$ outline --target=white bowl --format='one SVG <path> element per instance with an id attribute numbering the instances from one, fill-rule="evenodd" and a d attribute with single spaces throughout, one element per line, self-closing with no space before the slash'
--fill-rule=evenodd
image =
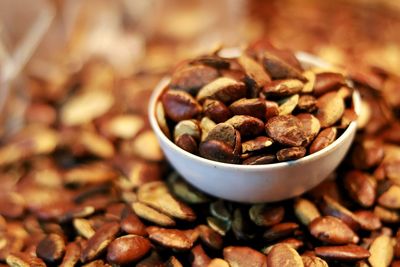
<path id="1" fill-rule="evenodd" d="M 155 117 L 155 107 L 160 95 L 169 82 L 169 78 L 163 78 L 155 89 L 149 102 L 149 117 L 151 125 L 157 137 L 161 147 L 166 157 L 172 165 L 190 184 L 211 195 L 228 200 L 248 203 L 267 202 L 273 202 L 297 196 L 316 186 L 333 172 L 343 159 L 352 144 L 357 128 L 356 121 L 352 122 L 344 132 L 329 146 L 315 153 L 293 161 L 261 165 L 236 165 L 212 161 L 187 152 L 177 146 L 169 139 L 162 132 Z M 300 52 L 295 55 L 304 66 L 313 66 L 323 68 L 329 67 L 329 64 L 314 56 Z M 355 112 L 359 114 L 361 102 L 359 93 L 354 90 L 353 101 Z"/>

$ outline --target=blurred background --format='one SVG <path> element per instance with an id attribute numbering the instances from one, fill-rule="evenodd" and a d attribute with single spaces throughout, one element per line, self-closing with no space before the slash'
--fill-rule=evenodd
<path id="1" fill-rule="evenodd" d="M 0 137 L 21 127 L 26 120 L 25 111 L 34 102 L 58 103 L 82 81 L 78 76 L 83 74 L 95 80 L 91 86 L 106 86 L 108 78 L 118 82 L 118 88 L 125 88 L 124 100 L 131 109 L 146 112 L 145 104 L 140 105 L 132 96 L 140 91 L 151 90 L 159 78 L 166 73 L 183 58 L 209 50 L 219 45 L 238 46 L 260 38 L 266 38 L 279 47 L 307 51 L 346 68 L 354 73 L 374 71 L 381 69 L 386 72 L 397 73 L 400 67 L 400 2 L 388 0 L 340 0 L 334 1 L 298 0 L 225 0 L 221 1 L 205 0 L 186 1 L 182 0 L 85 0 L 36 0 L 34 4 L 29 0 L 1 0 L 0 5 L 0 65 L 1 85 L 0 98 L 1 122 Z M 150 91 L 142 94 L 148 96 Z"/>

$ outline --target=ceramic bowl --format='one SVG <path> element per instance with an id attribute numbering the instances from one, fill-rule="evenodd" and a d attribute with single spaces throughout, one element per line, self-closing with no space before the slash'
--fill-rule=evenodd
<path id="1" fill-rule="evenodd" d="M 293 161 L 261 165 L 239 165 L 223 163 L 210 160 L 189 153 L 180 148 L 164 135 L 158 124 L 155 115 L 155 109 L 156 103 L 169 81 L 169 78 L 163 78 L 153 92 L 149 106 L 149 117 L 151 125 L 156 135 L 165 156 L 178 173 L 191 184 L 202 191 L 217 197 L 233 201 L 250 203 L 279 201 L 297 196 L 311 189 L 320 183 L 334 171 L 346 155 L 351 145 L 357 130 L 356 121 L 352 122 L 344 132 L 329 146 L 315 153 Z M 326 68 L 330 65 L 316 57 L 306 53 L 300 52 L 295 54 L 304 67 L 315 67 Z M 359 114 L 361 102 L 359 93 L 354 90 L 353 101 L 355 112 Z"/>

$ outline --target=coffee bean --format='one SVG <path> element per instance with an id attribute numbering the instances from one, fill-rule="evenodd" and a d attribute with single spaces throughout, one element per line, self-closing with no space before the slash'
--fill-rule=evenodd
<path id="1" fill-rule="evenodd" d="M 368 260 L 372 267 L 373 266 L 389 266 L 394 254 L 393 245 L 390 237 L 389 237 L 385 235 L 380 235 L 382 236 L 377 237 L 372 243 L 369 249 L 370 254 L 371 254 Z"/>
<path id="2" fill-rule="evenodd" d="M 256 204 L 251 207 L 249 211 L 250 219 L 256 224 L 260 226 L 266 226 L 266 227 L 274 225 L 280 223 L 284 217 L 285 211 L 284 207 L 280 206 L 270 206 L 263 204 Z"/>
<path id="3" fill-rule="evenodd" d="M 330 91 L 337 89 L 342 86 L 345 85 L 345 80 L 343 75 L 339 73 L 325 72 L 321 73 L 317 73 L 314 87 L 314 91 L 316 95 L 322 95 Z"/>
<path id="4" fill-rule="evenodd" d="M 187 134 L 185 134 L 178 136 L 175 140 L 175 144 L 184 150 L 190 153 L 195 154 L 197 153 L 198 149 L 196 141 L 191 135 Z"/>
<path id="5" fill-rule="evenodd" d="M 279 244 L 274 246 L 268 255 L 268 266 L 275 267 L 285 266 L 289 267 L 303 267 L 304 265 L 301 257 L 297 252 L 297 251 L 287 245 L 283 244 Z"/>
<path id="6" fill-rule="evenodd" d="M 231 267 L 243 267 L 247 266 L 262 267 L 267 267 L 267 257 L 263 254 L 249 247 L 230 246 L 223 249 L 223 253 L 224 259 L 228 262 Z"/>
<path id="7" fill-rule="evenodd" d="M 153 241 L 165 247 L 180 250 L 186 250 L 190 249 L 193 245 L 192 241 L 186 236 L 184 232 L 181 231 L 176 229 L 171 229 L 161 228 L 154 226 L 152 226 L 147 228 L 147 232 L 149 233 L 149 238 Z"/>
<path id="8" fill-rule="evenodd" d="M 303 262 L 304 266 L 305 267 L 328 267 L 328 264 L 322 259 L 318 257 L 314 256 L 312 256 L 302 255 L 301 258 Z"/>
<path id="9" fill-rule="evenodd" d="M 345 177 L 344 182 L 345 187 L 349 194 L 351 198 L 359 204 L 364 207 L 369 207 L 373 205 L 375 201 L 376 197 L 376 189 L 377 185 L 375 180 L 367 174 L 356 170 L 354 170 L 347 173 Z"/>
<path id="10" fill-rule="evenodd" d="M 146 238 L 140 236 L 134 235 L 128 235 L 117 238 L 110 243 L 107 250 L 107 260 L 111 263 L 121 265 L 130 263 L 138 260 L 144 256 L 151 248 L 150 241 Z"/>
<path id="11" fill-rule="evenodd" d="M 195 65 L 191 66 L 188 66 L 181 69 L 174 73 L 171 79 L 170 86 L 171 88 L 185 91 L 191 94 L 196 94 L 200 88 L 218 78 L 219 75 L 217 70 L 211 67 L 199 65 Z"/>
<path id="12" fill-rule="evenodd" d="M 300 146 L 304 144 L 306 140 L 305 134 L 302 129 L 301 121 L 292 115 L 285 115 L 283 116 L 279 116 L 273 117 L 267 121 L 265 126 L 268 136 L 283 145 L 290 146 Z"/>
<path id="13" fill-rule="evenodd" d="M 316 136 L 309 149 L 311 154 L 312 154 L 321 150 L 328 146 L 335 141 L 337 133 L 337 129 L 333 127 L 330 127 L 323 130 Z"/>
<path id="14" fill-rule="evenodd" d="M 288 96 L 300 93 L 302 90 L 304 85 L 300 80 L 294 79 L 286 79 L 284 80 L 275 80 L 270 82 L 263 87 L 263 93 L 267 95 L 268 96 L 277 96 L 281 97 Z"/>
<path id="15" fill-rule="evenodd" d="M 246 87 L 244 83 L 236 81 L 232 79 L 223 77 L 215 80 L 209 83 L 203 87 L 201 89 L 197 95 L 197 101 L 202 102 L 207 98 L 211 99 L 215 99 L 220 101 L 224 103 L 230 103 L 246 96 Z"/>
<path id="16" fill-rule="evenodd" d="M 277 155 L 278 162 L 279 161 L 284 161 L 295 160 L 304 157 L 306 153 L 306 149 L 303 147 L 292 147 L 290 148 L 285 148 L 278 151 L 276 155 Z"/>
<path id="17" fill-rule="evenodd" d="M 316 206 L 310 201 L 306 199 L 302 198 L 298 198 L 295 202 L 294 206 L 294 210 L 295 214 L 300 221 L 301 222 L 306 226 L 310 223 L 315 219 L 320 217 L 321 215 Z"/>
<path id="18" fill-rule="evenodd" d="M 336 246 L 332 246 L 316 247 L 315 250 L 316 255 L 324 259 L 330 260 L 347 261 L 352 262 L 360 260 L 366 259 L 371 256 L 370 255 L 369 251 L 359 246 L 350 244 L 352 245 Z"/>
<path id="19" fill-rule="evenodd" d="M 317 104 L 318 110 L 316 116 L 319 120 L 322 128 L 330 127 L 338 121 L 342 116 L 344 112 L 345 108 L 345 104 L 343 99 L 335 92 L 330 92 L 323 95 L 317 99 Z"/>
<path id="20" fill-rule="evenodd" d="M 255 136 L 259 134 L 263 131 L 264 127 L 264 123 L 260 120 L 254 117 L 245 115 L 236 115 L 226 121 L 227 124 L 231 124 L 235 129 L 239 131 L 240 135 L 244 137 L 250 137 Z"/>
<path id="21" fill-rule="evenodd" d="M 191 95 L 187 93 L 182 91 L 178 91 L 168 90 L 162 95 L 161 99 L 166 115 L 171 119 L 176 122 L 178 122 L 182 120 L 191 119 L 197 116 L 201 112 L 202 108 L 197 102 Z"/>
<path id="22" fill-rule="evenodd" d="M 227 120 L 232 116 L 231 111 L 225 104 L 220 101 L 212 99 L 206 99 L 203 104 L 203 108 L 204 114 L 212 120 L 217 123 L 225 122 Z"/>
<path id="23" fill-rule="evenodd" d="M 236 115 L 246 115 L 251 116 L 257 118 L 261 120 L 265 120 L 266 112 L 267 108 L 264 100 L 262 100 L 257 98 L 253 98 L 251 99 L 240 99 L 236 101 L 229 106 L 229 108 L 235 116 Z"/>
<path id="24" fill-rule="evenodd" d="M 328 216 L 323 216 L 325 217 L 320 217 L 313 220 L 309 225 L 310 233 L 316 238 L 324 242 L 331 244 L 340 245 L 340 244 L 357 243 L 359 240 L 358 236 L 345 224 L 340 220 L 334 217 Z"/>

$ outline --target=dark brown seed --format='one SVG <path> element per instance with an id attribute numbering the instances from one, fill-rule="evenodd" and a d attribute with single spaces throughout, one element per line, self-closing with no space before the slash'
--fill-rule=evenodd
<path id="1" fill-rule="evenodd" d="M 245 153 L 258 151 L 269 147 L 273 144 L 273 140 L 271 138 L 263 136 L 260 136 L 248 141 L 242 143 L 242 153 Z"/>
<path id="2" fill-rule="evenodd" d="M 0 197 L 0 215 L 1 215 L 7 218 L 14 219 L 18 218 L 22 216 L 25 210 L 24 204 L 24 200 L 21 195 L 20 195 L 16 193 L 11 193 L 13 194 L 2 194 Z"/>
<path id="3" fill-rule="evenodd" d="M 344 223 L 340 220 L 334 217 L 330 216 L 326 216 L 317 218 L 310 223 L 309 226 L 310 233 L 316 238 L 324 242 L 331 244 L 338 245 L 352 243 L 357 243 L 359 240 L 358 236 Z"/>
<path id="4" fill-rule="evenodd" d="M 219 123 L 212 129 L 210 131 L 205 139 L 205 141 L 213 140 L 220 141 L 228 145 L 232 148 L 234 148 L 236 143 L 236 133 L 235 129 L 231 124 L 225 123 Z"/>
<path id="5" fill-rule="evenodd" d="M 263 93 L 267 95 L 268 96 L 272 96 L 283 97 L 292 95 L 300 93 L 303 88 L 304 84 L 299 80 L 295 79 L 288 79 L 284 80 L 276 80 L 272 81 L 264 86 L 263 89 Z"/>
<path id="6" fill-rule="evenodd" d="M 314 87 L 314 92 L 317 96 L 322 95 L 330 91 L 332 91 L 338 89 L 342 86 L 345 85 L 345 79 L 343 75 L 339 73 L 327 72 L 322 72 L 324 73 L 320 73 L 316 74 L 316 79 Z"/>
<path id="7" fill-rule="evenodd" d="M 174 195 L 178 197 L 180 199 L 187 203 L 193 204 L 197 204 L 209 202 L 211 200 L 206 195 L 195 188 L 186 182 L 180 177 L 178 173 L 174 172 L 173 172 L 168 176 L 167 181 L 168 185 Z"/>
<path id="8" fill-rule="evenodd" d="M 234 235 L 237 240 L 248 240 L 253 239 L 255 235 L 252 226 L 251 228 L 251 223 L 249 218 L 247 214 L 241 209 L 240 208 L 236 208 L 233 213 L 232 228 Z"/>
<path id="9" fill-rule="evenodd" d="M 229 108 L 235 116 L 236 115 L 246 115 L 250 116 L 255 117 L 261 120 L 265 120 L 267 107 L 266 106 L 265 101 L 258 98 L 254 98 L 250 99 L 241 99 L 236 101 L 229 106 Z"/>
<path id="10" fill-rule="evenodd" d="M 283 219 L 285 212 L 285 210 L 283 206 L 271 206 L 264 204 L 254 204 L 249 210 L 249 214 L 250 218 L 256 225 L 268 227 L 280 223 Z"/>
<path id="11" fill-rule="evenodd" d="M 268 255 L 268 257 L 267 262 L 269 267 L 304 267 L 301 256 L 298 254 L 296 250 L 285 244 L 278 244 L 273 247 Z"/>
<path id="12" fill-rule="evenodd" d="M 250 157 L 243 161 L 243 164 L 246 165 L 253 165 L 268 164 L 272 163 L 276 160 L 276 156 L 272 154 L 265 154 L 267 155 L 254 156 Z"/>
<path id="13" fill-rule="evenodd" d="M 283 145 L 288 146 L 301 146 L 306 142 L 306 138 L 304 133 L 302 130 L 302 125 L 299 119 L 292 115 L 285 115 L 283 116 L 275 116 L 268 120 L 265 126 L 268 136 Z"/>
<path id="14" fill-rule="evenodd" d="M 197 101 L 202 102 L 207 98 L 211 99 L 215 99 L 221 101 L 226 104 L 233 102 L 246 96 L 246 92 L 247 90 L 245 84 L 229 78 L 222 77 L 215 80 L 201 88 L 201 89 L 197 95 Z"/>
<path id="15" fill-rule="evenodd" d="M 168 90 L 162 95 L 161 99 L 166 115 L 171 119 L 176 122 L 183 120 L 191 119 L 200 114 L 202 108 L 193 97 L 189 94 L 185 92 L 181 91 Z"/>
<path id="16" fill-rule="evenodd" d="M 345 109 L 345 104 L 343 99 L 335 92 L 330 92 L 325 94 L 318 98 L 317 103 L 318 110 L 316 116 L 319 120 L 322 128 L 330 127 L 331 126 L 341 119 Z"/>
<path id="17" fill-rule="evenodd" d="M 186 235 L 183 231 L 175 229 L 167 229 L 154 226 L 152 226 L 147 228 L 147 232 L 149 233 L 149 238 L 153 241 L 165 247 L 180 250 L 186 250 L 190 249 L 193 245 L 193 243 Z"/>
<path id="18" fill-rule="evenodd" d="M 329 215 L 338 218 L 346 224 L 352 229 L 354 230 L 358 230 L 359 226 L 360 226 L 355 215 L 349 210 L 342 205 L 337 201 L 331 197 L 327 195 L 323 196 L 323 201 L 321 205 L 321 210 L 325 215 Z"/>
<path id="19" fill-rule="evenodd" d="M 236 115 L 226 121 L 226 123 L 231 124 L 235 129 L 239 131 L 241 137 L 248 137 L 255 136 L 259 134 L 263 131 L 264 127 L 264 123 L 261 120 L 251 116 L 241 115 Z"/>
<path id="20" fill-rule="evenodd" d="M 400 186 L 396 185 L 391 185 L 388 190 L 383 193 L 383 194 L 379 196 L 378 201 L 379 204 L 385 207 L 392 209 L 399 209 L 400 207 Z"/>
<path id="21" fill-rule="evenodd" d="M 334 127 L 330 127 L 321 131 L 315 138 L 311 145 L 309 150 L 311 155 L 312 154 L 321 150 L 328 146 L 335 141 L 337 133 L 337 129 Z"/>
<path id="22" fill-rule="evenodd" d="M 382 226 L 382 224 L 378 216 L 373 213 L 373 212 L 365 210 L 362 210 L 354 212 L 355 217 L 356 215 L 357 220 L 360 224 L 361 229 L 369 231 L 377 230 L 381 228 Z"/>
<path id="23" fill-rule="evenodd" d="M 257 267 L 267 267 L 267 257 L 263 254 L 249 247 L 229 246 L 223 249 L 223 255 L 224 259 L 228 262 L 231 267 L 250 267 L 248 266 Z"/>
<path id="24" fill-rule="evenodd" d="M 150 241 L 146 238 L 140 236 L 134 235 L 128 235 L 117 238 L 110 243 L 107 250 L 107 259 L 109 263 L 115 264 L 122 265 L 130 263 L 138 260 L 144 256 L 151 248 Z"/>
<path id="25" fill-rule="evenodd" d="M 121 221 L 121 229 L 125 232 L 129 234 L 144 236 L 148 235 L 147 234 L 145 225 L 141 222 L 137 215 L 131 211 L 128 214 L 124 215 Z"/>
<path id="26" fill-rule="evenodd" d="M 328 264 L 322 259 L 318 257 L 314 256 L 301 255 L 303 256 L 301 256 L 304 266 L 305 267 L 328 267 Z"/>
<path id="27" fill-rule="evenodd" d="M 175 140 L 175 144 L 184 150 L 188 152 L 196 155 L 198 150 L 197 143 L 193 137 L 191 135 L 187 134 L 185 134 L 178 136 Z"/>
<path id="28" fill-rule="evenodd" d="M 152 250 L 151 254 L 147 257 L 142 260 L 135 265 L 135 267 L 165 267 L 165 265 L 162 260 L 160 256 L 157 252 L 156 250 Z"/>
<path id="29" fill-rule="evenodd" d="M 229 221 L 231 218 L 231 214 L 226 206 L 224 201 L 220 199 L 210 204 L 210 211 L 211 215 L 215 217 L 224 221 Z"/>
<path id="30" fill-rule="evenodd" d="M 208 217 L 207 218 L 207 222 L 208 226 L 218 233 L 223 236 L 225 236 L 227 232 L 231 229 L 232 223 L 230 220 L 223 220 L 219 218 L 210 216 Z"/>
<path id="31" fill-rule="evenodd" d="M 271 79 L 260 64 L 250 57 L 243 54 L 238 60 L 239 64 L 241 65 L 244 70 L 246 74 L 246 77 L 250 84 L 255 87 L 260 88 L 266 84 L 267 83 L 271 81 Z"/>
<path id="32" fill-rule="evenodd" d="M 351 261 L 351 262 L 360 260 L 367 259 L 370 255 L 369 251 L 359 246 L 350 244 L 352 245 L 338 246 L 332 246 L 316 247 L 315 250 L 316 255 L 322 258 L 329 260 L 347 261 Z"/>
<path id="33" fill-rule="evenodd" d="M 303 147 L 292 147 L 290 148 L 285 148 L 278 151 L 276 155 L 277 155 L 278 162 L 279 161 L 286 161 L 295 160 L 304 157 L 306 153 L 306 149 Z"/>
<path id="34" fill-rule="evenodd" d="M 57 234 L 50 234 L 40 242 L 37 246 L 36 252 L 37 256 L 47 262 L 53 263 L 59 260 L 64 256 L 65 250 L 65 242 L 62 236 L 61 236 Z"/>
<path id="35" fill-rule="evenodd" d="M 177 89 L 185 91 L 193 95 L 197 93 L 200 88 L 216 79 L 219 75 L 217 70 L 211 67 L 199 65 L 195 65 L 193 66 L 188 66 L 182 69 L 175 72 L 171 78 L 170 87 L 174 89 Z"/>
<path id="36" fill-rule="evenodd" d="M 219 57 L 215 55 L 203 55 L 205 56 L 200 56 L 191 61 L 190 64 L 193 65 L 201 64 L 213 67 L 219 69 L 228 69 L 230 66 L 230 62 L 227 60 L 223 58 Z"/>
<path id="37" fill-rule="evenodd" d="M 32 256 L 27 253 L 17 252 L 16 252 L 9 254 L 6 258 L 6 262 L 9 266 L 14 267 L 46 267 L 46 265 L 41 259 L 34 256 Z"/>
<path id="38" fill-rule="evenodd" d="M 85 248 L 83 248 L 81 255 L 81 261 L 84 263 L 92 260 L 102 253 L 113 240 L 118 233 L 120 228 L 119 223 L 115 222 L 106 223 L 99 228 L 93 236 L 89 239 Z"/>
<path id="39" fill-rule="evenodd" d="M 212 120 L 217 123 L 220 123 L 225 121 L 229 119 L 232 115 L 231 111 L 225 104 L 220 101 L 213 99 L 206 99 L 203 104 L 203 109 L 205 116 L 209 117 Z"/>
<path id="40" fill-rule="evenodd" d="M 207 246 L 217 250 L 222 248 L 223 242 L 222 236 L 208 226 L 204 225 L 199 225 L 197 228 L 199 232 L 199 236 L 202 242 Z"/>
<path id="41" fill-rule="evenodd" d="M 364 207 L 369 207 L 373 205 L 375 201 L 376 197 L 376 193 L 377 185 L 376 181 L 372 177 L 367 174 L 357 170 L 352 170 L 354 171 L 347 172 L 344 179 L 344 185 L 351 198 L 359 204 Z"/>
<path id="42" fill-rule="evenodd" d="M 373 241 L 369 249 L 370 255 L 368 259 L 369 263 L 373 266 L 389 266 L 391 262 L 394 255 L 393 245 L 392 242 L 391 237 L 384 235 L 380 235 Z"/>
<path id="43" fill-rule="evenodd" d="M 317 108 L 316 103 L 317 105 L 317 101 L 315 97 L 311 95 L 301 95 L 298 101 L 297 105 L 297 109 L 303 112 L 307 112 L 310 113 L 314 112 Z"/>
<path id="44" fill-rule="evenodd" d="M 65 249 L 65 254 L 62 262 L 60 265 L 60 267 L 74 267 L 77 263 L 79 260 L 81 252 L 81 246 L 76 242 L 70 242 L 72 243 L 68 243 Z"/>
<path id="45" fill-rule="evenodd" d="M 279 115 L 279 106 L 277 102 L 271 101 L 266 100 L 265 102 L 266 106 L 266 118 L 267 120 L 271 118 Z"/>
<path id="46" fill-rule="evenodd" d="M 264 67 L 270 76 L 274 79 L 287 79 L 292 78 L 299 79 L 305 82 L 305 78 L 298 69 L 295 68 L 280 58 L 273 54 L 269 52 L 264 52 L 262 58 L 262 62 Z"/>
<path id="47" fill-rule="evenodd" d="M 308 200 L 303 198 L 300 198 L 295 201 L 294 207 L 294 211 L 296 216 L 303 224 L 307 226 L 310 223 L 315 219 L 321 216 L 321 215 L 316 206 L 314 203 Z"/>
<path id="48" fill-rule="evenodd" d="M 302 113 L 295 116 L 301 121 L 301 123 L 303 128 L 302 128 L 307 140 L 306 146 L 312 142 L 318 134 L 320 131 L 320 123 L 318 119 L 311 114 L 307 113 Z"/>
<path id="49" fill-rule="evenodd" d="M 345 109 L 345 110 L 342 117 L 340 124 L 340 128 L 344 128 L 343 129 L 349 126 L 351 122 L 356 121 L 358 117 L 354 110 L 355 109 Z"/>
<path id="50" fill-rule="evenodd" d="M 165 182 L 158 181 L 154 181 L 146 184 L 140 187 L 137 193 L 138 199 L 139 201 L 156 209 L 170 216 L 180 219 L 184 220 L 191 221 L 195 220 L 196 215 L 192 209 L 181 201 L 179 201 L 172 196 Z"/>
<path id="51" fill-rule="evenodd" d="M 192 267 L 201 267 L 208 266 L 211 260 L 207 254 L 206 254 L 201 245 L 197 245 L 193 247 L 191 251 L 191 254 L 193 258 L 192 265 Z"/>
<path id="52" fill-rule="evenodd" d="M 265 231 L 263 235 L 264 239 L 268 241 L 272 241 L 289 236 L 290 235 L 296 230 L 299 228 L 299 224 L 292 222 L 285 222 L 283 223 L 277 224 L 273 226 L 269 229 Z"/>
<path id="53" fill-rule="evenodd" d="M 382 160 L 384 156 L 384 150 L 382 142 L 379 140 L 367 139 L 355 145 L 352 154 L 352 162 L 357 169 L 368 169 L 378 165 Z"/>
<path id="54" fill-rule="evenodd" d="M 209 141 L 201 142 L 199 148 L 199 152 L 200 156 L 204 157 L 204 158 L 216 161 L 227 163 L 238 163 L 239 158 L 238 157 L 238 156 L 234 154 L 234 152 L 233 148 L 228 145 L 227 144 L 220 141 L 214 140 L 207 140 Z"/>

